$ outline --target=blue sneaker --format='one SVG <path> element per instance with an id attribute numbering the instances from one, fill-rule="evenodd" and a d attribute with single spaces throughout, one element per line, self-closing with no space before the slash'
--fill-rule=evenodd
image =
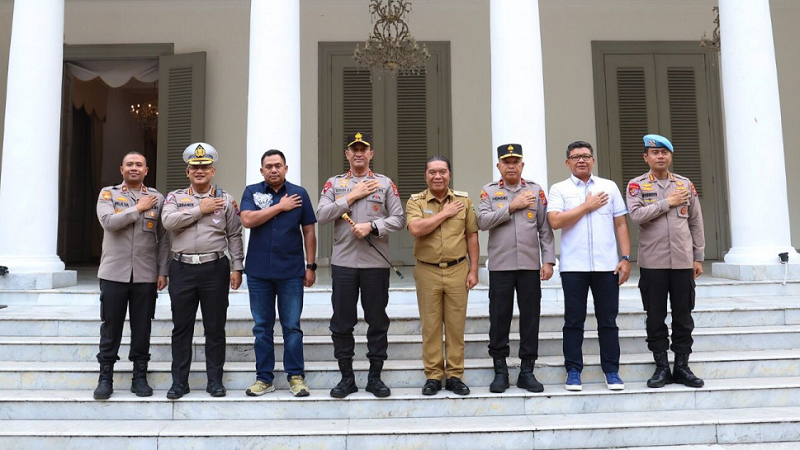
<path id="1" fill-rule="evenodd" d="M 622 380 L 617 372 L 613 372 L 605 374 L 607 387 L 611 390 L 624 390 L 624 384 Z"/>
<path id="2" fill-rule="evenodd" d="M 582 391 L 582 385 L 580 376 L 580 372 L 576 369 L 569 369 L 565 383 L 565 388 L 570 391 Z"/>

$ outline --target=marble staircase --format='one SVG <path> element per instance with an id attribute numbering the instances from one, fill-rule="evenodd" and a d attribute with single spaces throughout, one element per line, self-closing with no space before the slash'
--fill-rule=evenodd
<path id="1" fill-rule="evenodd" d="M 224 373 L 229 396 L 213 399 L 205 393 L 202 324 L 197 320 L 190 394 L 177 402 L 164 398 L 170 383 L 170 307 L 160 300 L 154 320 L 149 380 L 156 390 L 154 397 L 138 398 L 128 392 L 131 370 L 123 338 L 122 360 L 116 365 L 115 392 L 110 401 L 94 401 L 91 394 L 97 379 L 96 350 L 99 326 L 97 305 L 50 306 L 20 302 L 0 311 L 0 449 L 35 448 L 88 448 L 99 445 L 114 448 L 329 448 L 333 449 L 396 448 L 488 449 L 497 448 L 657 448 L 665 445 L 688 450 L 779 450 L 800 448 L 800 293 L 800 284 L 725 283 L 706 287 L 697 303 L 695 341 L 692 369 L 707 382 L 701 390 L 675 385 L 649 390 L 644 383 L 654 369 L 644 338 L 644 317 L 639 299 L 623 295 L 618 322 L 622 355 L 620 374 L 627 384 L 624 392 L 610 392 L 603 382 L 593 316 L 586 321 L 584 391 L 570 393 L 563 388 L 564 372 L 561 351 L 562 303 L 556 298 L 543 302 L 537 378 L 545 384 L 545 392 L 536 395 L 513 387 L 501 395 L 487 391 L 493 375 L 486 349 L 488 328 L 487 302 L 478 294 L 468 307 L 466 380 L 473 394 L 462 398 L 445 390 L 430 398 L 419 393 L 424 380 L 419 354 L 420 340 L 416 307 L 395 291 L 390 306 L 390 348 L 383 379 L 393 388 L 393 396 L 380 400 L 362 390 L 366 382 L 364 323 L 357 325 L 356 374 L 361 391 L 343 400 L 330 398 L 327 391 L 339 380 L 327 326 L 331 307 L 321 302 L 309 303 L 303 314 L 307 378 L 312 396 L 300 399 L 290 397 L 282 371 L 280 328 L 276 326 L 277 364 L 275 393 L 255 398 L 245 396 L 243 390 L 254 381 L 250 309 L 235 303 L 229 308 L 227 361 Z M 520 360 L 510 357 L 512 383 L 516 378 Z M 512 355 L 516 353 L 518 335 L 512 333 Z"/>

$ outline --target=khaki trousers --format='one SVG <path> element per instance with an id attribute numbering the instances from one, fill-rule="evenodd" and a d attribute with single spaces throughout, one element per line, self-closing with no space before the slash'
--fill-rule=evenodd
<path id="1" fill-rule="evenodd" d="M 469 269 L 468 262 L 465 260 L 449 268 L 442 268 L 417 261 L 414 272 L 422 332 L 422 355 L 426 378 L 440 380 L 444 377 L 463 377 L 464 367 L 464 335 L 468 297 L 466 282 Z M 442 342 L 443 328 L 444 326 L 444 355 Z M 446 354 L 446 366 L 444 357 Z"/>

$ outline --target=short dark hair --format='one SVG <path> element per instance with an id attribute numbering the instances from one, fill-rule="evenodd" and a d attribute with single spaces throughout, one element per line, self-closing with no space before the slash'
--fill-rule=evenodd
<path id="1" fill-rule="evenodd" d="M 428 164 L 431 162 L 438 161 L 442 161 L 446 163 L 447 164 L 448 172 L 452 173 L 451 164 L 448 158 L 442 155 L 434 155 L 429 157 L 426 161 L 425 167 L 427 171 Z"/>
<path id="2" fill-rule="evenodd" d="M 262 155 L 261 160 L 261 166 L 263 166 L 264 159 L 270 156 L 272 156 L 276 155 L 280 156 L 282 160 L 284 165 L 286 165 L 286 160 L 285 155 L 279 150 L 275 149 L 272 149 L 268 150 Z"/>
<path id="3" fill-rule="evenodd" d="M 576 141 L 571 143 L 570 143 L 567 148 L 566 155 L 567 158 L 569 158 L 571 151 L 577 148 L 588 148 L 590 151 L 590 153 L 593 157 L 593 148 L 591 144 L 585 141 Z"/>

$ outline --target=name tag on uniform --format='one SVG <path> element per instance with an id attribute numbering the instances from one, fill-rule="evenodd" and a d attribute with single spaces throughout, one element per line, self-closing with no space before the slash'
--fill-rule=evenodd
<path id="1" fill-rule="evenodd" d="M 425 211 L 424 209 L 424 214 L 434 214 L 432 210 L 426 209 Z"/>

